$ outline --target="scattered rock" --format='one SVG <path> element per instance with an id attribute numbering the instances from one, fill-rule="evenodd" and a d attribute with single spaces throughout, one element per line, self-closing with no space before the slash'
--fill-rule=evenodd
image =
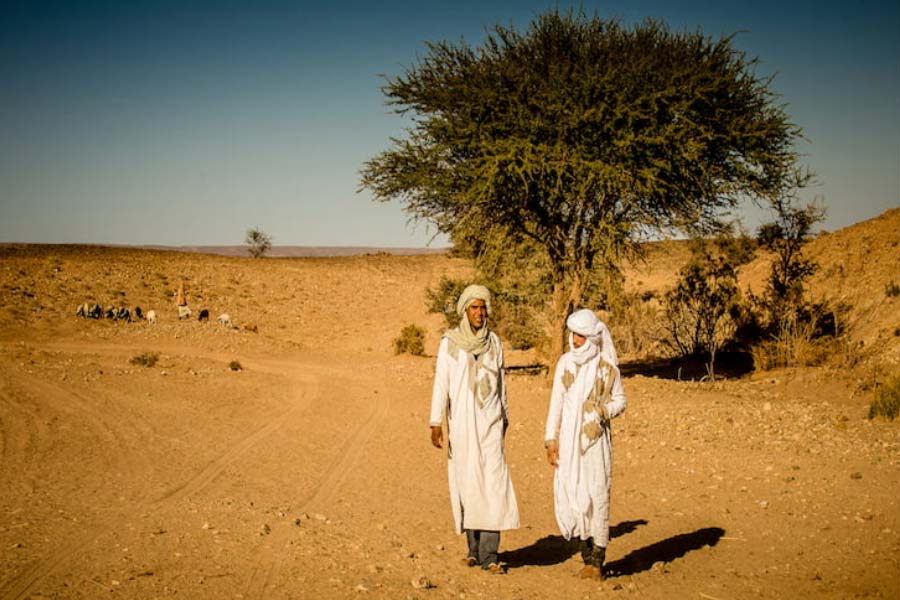
<path id="1" fill-rule="evenodd" d="M 271 529 L 269 525 L 267 524 L 263 524 L 260 529 L 259 531 L 259 535 L 263 536 L 264 535 L 268 535 L 271 533 Z"/>
<path id="2" fill-rule="evenodd" d="M 414 578 L 411 582 L 412 587 L 415 589 L 431 589 L 437 587 L 428 577 L 424 576 L 419 576 L 421 577 Z"/>

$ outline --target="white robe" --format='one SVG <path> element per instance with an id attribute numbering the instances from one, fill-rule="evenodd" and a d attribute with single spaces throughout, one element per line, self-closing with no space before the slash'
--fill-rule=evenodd
<path id="1" fill-rule="evenodd" d="M 618 368 L 606 362 L 598 355 L 579 367 L 569 351 L 561 357 L 555 370 L 544 440 L 558 439 L 559 463 L 554 476 L 555 513 L 561 533 L 567 540 L 573 537 L 580 539 L 593 538 L 596 545 L 606 547 L 609 537 L 609 507 L 612 458 L 611 433 L 609 423 L 597 418 L 597 412 L 585 412 L 585 402 L 596 387 L 610 419 L 622 413 L 626 407 L 626 399 Z M 591 440 L 583 431 L 583 425 L 592 422 L 599 423 L 600 435 Z M 604 386 L 608 389 L 607 396 L 601 397 Z"/>
<path id="2" fill-rule="evenodd" d="M 441 340 L 437 357 L 430 418 L 431 426 L 440 426 L 446 413 L 448 425 L 448 472 L 451 503 L 456 533 L 461 533 L 466 529 L 497 531 L 519 528 L 519 517 L 515 495 L 505 458 L 503 427 L 509 411 L 504 376 L 503 353 L 499 338 L 491 331 L 491 349 L 476 362 L 473 355 L 460 349 L 446 337 Z"/>

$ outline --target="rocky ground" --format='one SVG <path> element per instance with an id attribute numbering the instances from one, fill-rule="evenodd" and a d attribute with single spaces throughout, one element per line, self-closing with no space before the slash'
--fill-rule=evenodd
<path id="1" fill-rule="evenodd" d="M 543 375 L 510 374 L 512 421 L 506 448 L 522 516 L 522 529 L 502 534 L 501 551 L 509 573 L 498 577 L 460 566 L 465 541 L 452 533 L 444 453 L 429 444 L 427 417 L 434 357 L 393 356 L 390 342 L 408 322 L 426 327 L 429 354 L 436 348 L 442 319 L 425 313 L 423 290 L 445 274 L 466 275 L 467 264 L 442 256 L 253 260 L 184 254 L 74 247 L 4 247 L 0 260 L 0 598 L 547 598 L 561 593 L 578 598 L 897 598 L 900 594 L 900 430 L 896 422 L 866 419 L 872 390 L 860 385 L 858 373 L 828 366 L 764 372 L 711 384 L 654 377 L 638 362 L 625 363 L 628 411 L 614 422 L 615 464 L 608 580 L 601 583 L 578 580 L 579 556 L 560 537 L 553 518 L 551 479 L 541 440 L 550 384 Z M 159 325 L 85 320 L 73 316 L 76 304 L 93 299 L 157 309 Z M 234 328 L 177 319 L 170 298 L 183 280 L 192 306 L 232 314 Z M 534 357 L 509 351 L 510 365 L 529 364 Z M 155 352 L 159 362 L 147 368 L 131 361 Z"/>

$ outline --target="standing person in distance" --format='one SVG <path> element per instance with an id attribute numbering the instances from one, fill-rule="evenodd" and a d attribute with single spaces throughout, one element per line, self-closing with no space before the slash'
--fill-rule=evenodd
<path id="1" fill-rule="evenodd" d="M 503 350 L 499 337 L 489 327 L 490 293 L 483 285 L 469 285 L 457 301 L 458 326 L 445 332 L 440 342 L 436 364 L 430 419 L 432 445 L 442 448 L 443 436 L 442 425 L 446 414 L 448 437 L 448 472 L 451 504 L 456 532 L 467 536 L 468 554 L 462 561 L 468 566 L 480 565 L 487 572 L 498 574 L 505 573 L 498 559 L 500 531 L 519 528 L 519 518 L 516 499 L 505 458 L 505 435 L 508 424 L 508 402 L 504 376 Z"/>

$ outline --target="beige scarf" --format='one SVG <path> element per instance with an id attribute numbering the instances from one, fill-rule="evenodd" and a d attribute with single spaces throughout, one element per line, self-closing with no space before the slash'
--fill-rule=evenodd
<path id="1" fill-rule="evenodd" d="M 490 349 L 491 339 L 487 323 L 474 333 L 467 319 L 464 314 L 457 328 L 446 331 L 445 336 L 459 348 L 470 354 L 480 356 L 486 353 Z"/>

